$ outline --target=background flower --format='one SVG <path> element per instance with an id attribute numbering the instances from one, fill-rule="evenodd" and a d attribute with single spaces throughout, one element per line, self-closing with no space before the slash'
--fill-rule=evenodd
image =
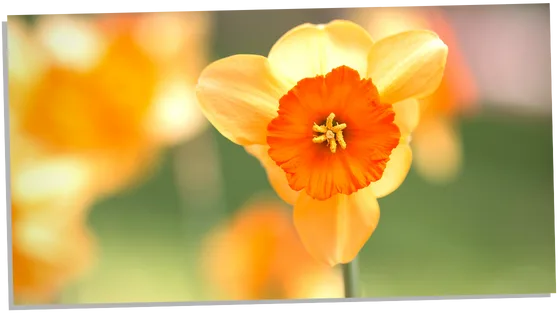
<path id="1" fill-rule="evenodd" d="M 209 291 L 217 290 L 221 293 L 213 297 L 220 299 L 249 300 L 277 299 L 326 298 L 336 298 L 343 297 L 343 285 L 340 270 L 318 262 L 310 256 L 302 244 L 293 226 L 290 209 L 275 199 L 259 197 L 249 201 L 231 218 L 219 225 L 209 234 L 205 243 L 202 264 Z"/>
<path id="2" fill-rule="evenodd" d="M 13 279 L 16 303 L 51 303 L 60 301 L 64 289 L 90 271 L 97 255 L 87 226 L 91 207 L 101 199 L 137 184 L 151 174 L 162 150 L 192 138 L 205 129 L 206 123 L 198 109 L 193 90 L 197 74 L 206 57 L 205 49 L 208 25 L 206 13 L 181 13 L 81 15 L 52 15 L 39 17 L 31 23 L 17 17 L 11 17 L 8 28 L 9 56 L 10 127 Z"/>
<path id="3" fill-rule="evenodd" d="M 206 34 L 206 19 L 204 13 L 132 14 L 103 15 L 98 17 L 52 16 L 39 18 L 27 37 L 34 39 L 28 51 L 44 51 L 47 58 L 42 58 L 41 71 L 33 85 L 10 87 L 28 95 L 25 102 L 12 102 L 11 109 L 17 117 L 23 133 L 54 154 L 79 154 L 91 159 L 96 168 L 100 190 L 109 192 L 123 187 L 146 173 L 147 166 L 155 161 L 158 150 L 164 146 L 191 138 L 204 127 L 204 121 L 196 106 L 192 88 L 196 80 L 195 75 L 202 65 L 204 52 L 203 38 Z M 175 41 L 172 47 L 165 36 L 155 38 L 153 31 L 180 33 L 182 41 Z M 160 20 L 155 27 L 146 27 L 153 24 L 155 18 Z"/>
<path id="4" fill-rule="evenodd" d="M 17 303 L 50 303 L 56 300 L 64 287 L 86 273 L 93 265 L 96 251 L 94 241 L 90 235 L 86 219 L 93 196 L 90 181 L 93 177 L 89 165 L 82 160 L 70 157 L 47 157 L 37 152 L 36 147 L 30 146 L 12 130 L 10 137 L 21 141 L 14 141 L 10 151 L 11 171 L 11 220 L 14 297 Z"/>

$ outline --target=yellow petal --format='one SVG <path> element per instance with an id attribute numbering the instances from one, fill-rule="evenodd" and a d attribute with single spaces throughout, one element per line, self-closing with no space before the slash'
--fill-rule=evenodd
<path id="1" fill-rule="evenodd" d="M 292 29 L 280 38 L 272 48 L 268 56 L 273 72 L 284 79 L 291 86 L 295 85 L 301 79 L 327 73 L 338 66 L 345 65 L 357 70 L 363 78 L 367 71 L 367 57 L 373 42 L 370 36 L 363 28 L 352 22 L 340 20 L 336 20 L 324 25 L 303 24 Z"/>
<path id="2" fill-rule="evenodd" d="M 377 226 L 380 214 L 378 203 L 372 189 L 362 189 L 350 195 L 338 194 L 324 201 L 314 199 L 305 193 L 299 195 L 294 208 L 294 223 L 303 244 L 310 254 L 316 259 L 334 266 L 339 263 L 347 263 L 354 259 L 371 235 Z"/>
<path id="3" fill-rule="evenodd" d="M 417 30 L 404 32 L 384 38 L 374 44 L 369 55 L 368 73 L 377 87 L 381 98 L 383 102 L 394 103 L 410 98 L 423 98 L 433 93 L 439 87 L 443 74 L 447 57 L 448 48 L 434 32 L 425 30 Z"/>
<path id="4" fill-rule="evenodd" d="M 367 188 L 373 190 L 377 198 L 381 198 L 390 194 L 396 190 L 402 183 L 408 174 L 412 161 L 412 152 L 410 147 L 405 141 L 401 141 L 401 143 L 392 151 L 389 162 L 388 162 L 381 178 L 377 181 L 373 183 Z"/>
<path id="5" fill-rule="evenodd" d="M 284 171 L 272 160 L 268 154 L 269 145 L 252 145 L 245 147 L 246 151 L 258 159 L 263 167 L 265 168 L 270 183 L 273 188 L 281 199 L 282 199 L 287 203 L 292 205 L 295 204 L 299 192 L 293 190 L 289 185 Z"/>
<path id="6" fill-rule="evenodd" d="M 422 176 L 433 183 L 446 183 L 456 178 L 460 171 L 462 164 L 462 145 L 457 133 L 450 122 L 444 119 L 431 119 L 428 121 L 423 121 L 414 135 L 412 144 L 415 156 L 414 161 L 415 170 Z"/>
<path id="7" fill-rule="evenodd" d="M 420 106 L 418 101 L 414 99 L 407 99 L 393 104 L 393 108 L 395 112 L 395 119 L 394 121 L 400 129 L 401 135 L 403 138 L 407 138 L 414 130 L 418 124 L 420 115 Z"/>
<path id="8" fill-rule="evenodd" d="M 235 55 L 214 62 L 205 68 L 200 75 L 196 90 L 196 95 L 203 113 L 219 132 L 228 139 L 240 145 L 261 144 L 266 144 L 267 125 L 277 115 L 278 103 L 279 99 L 287 90 L 272 76 L 268 62 L 265 57 L 254 55 Z"/>

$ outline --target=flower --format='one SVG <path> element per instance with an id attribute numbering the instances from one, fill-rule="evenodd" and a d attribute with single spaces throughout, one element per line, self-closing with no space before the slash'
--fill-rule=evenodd
<path id="1" fill-rule="evenodd" d="M 349 21 L 336 20 L 324 25 L 303 24 L 287 32 L 273 46 L 267 57 L 255 55 L 235 55 L 213 62 L 202 71 L 197 87 L 197 96 L 203 113 L 220 133 L 258 158 L 266 169 L 273 188 L 289 203 L 294 205 L 294 224 L 305 247 L 317 259 L 332 265 L 349 262 L 354 258 L 376 228 L 379 218 L 379 207 L 377 199 L 393 192 L 404 181 L 412 159 L 408 139 L 417 122 L 418 108 L 415 98 L 425 97 L 434 91 L 440 83 L 447 57 L 447 47 L 432 31 L 418 30 L 405 32 L 374 42 L 364 29 Z"/>
<path id="2" fill-rule="evenodd" d="M 14 297 L 17 304 L 51 303 L 57 298 L 66 285 L 76 280 L 88 271 L 93 265 L 96 251 L 94 241 L 89 231 L 84 225 L 83 218 L 71 217 L 72 219 L 56 217 L 49 213 L 51 205 L 46 205 L 32 210 L 28 209 L 21 209 L 16 205 L 12 205 L 12 264 Z"/>
<path id="3" fill-rule="evenodd" d="M 159 81 L 156 96 L 150 112 L 151 119 L 147 122 L 147 128 L 157 142 L 170 145 L 187 140 L 195 136 L 206 127 L 206 121 L 199 108 L 196 104 L 194 89 L 199 73 L 206 62 L 208 51 L 208 39 L 210 28 L 209 12 L 160 12 L 146 14 L 110 14 L 101 19 L 99 23 L 104 33 L 113 33 L 116 29 L 129 34 L 134 38 L 138 45 L 156 64 L 159 74 Z"/>
<path id="4" fill-rule="evenodd" d="M 88 229 L 85 225 L 89 206 L 93 200 L 93 196 L 90 183 L 92 177 L 91 168 L 82 159 L 69 157 L 46 157 L 41 155 L 35 147 L 24 141 L 12 130 L 10 134 L 11 146 L 10 154 L 11 170 L 11 204 L 12 250 L 13 282 L 14 296 L 16 303 L 46 303 L 53 302 L 68 283 L 76 280 L 93 266 L 95 253 L 95 245 Z"/>
<path id="5" fill-rule="evenodd" d="M 98 184 L 100 193 L 108 193 L 122 188 L 145 176 L 156 160 L 160 149 L 194 137 L 205 128 L 205 120 L 196 104 L 194 89 L 198 73 L 203 65 L 207 30 L 207 16 L 203 13 L 111 14 L 88 18 L 59 15 L 40 17 L 34 27 L 20 28 L 17 20 L 10 20 L 11 42 L 26 40 L 27 49 L 10 50 L 11 56 L 21 51 L 24 55 L 14 59 L 18 66 L 18 60 L 38 60 L 33 82 L 13 79 L 24 76 L 30 70 L 22 66 L 10 73 L 10 108 L 23 134 L 53 155 L 78 155 L 91 160 L 97 178 L 93 181 Z M 166 36 L 155 37 L 154 32 L 165 33 Z M 179 56 L 185 56 L 191 57 L 180 61 Z M 179 36 L 174 42 L 169 37 Z"/>
<path id="6" fill-rule="evenodd" d="M 422 28 L 435 31 L 450 48 L 447 64 L 440 87 L 431 95 L 419 101 L 421 110 L 420 120 L 411 143 L 414 154 L 413 164 L 416 171 L 425 178 L 435 183 L 445 183 L 456 178 L 460 171 L 462 163 L 462 145 L 459 132 L 456 127 L 456 122 L 459 116 L 471 114 L 476 110 L 477 90 L 474 79 L 461 52 L 460 46 L 453 28 L 446 18 L 444 11 L 436 8 L 373 8 L 357 10 L 354 15 L 357 21 L 361 22 L 374 38 L 380 38 L 413 29 Z"/>
<path id="7" fill-rule="evenodd" d="M 210 233 L 205 241 L 202 264 L 209 288 L 214 292 L 219 292 L 220 298 L 238 300 L 287 299 L 312 298 L 334 298 L 343 297 L 343 285 L 340 270 L 321 263 L 312 258 L 302 245 L 293 226 L 288 207 L 273 199 L 260 198 L 249 201 L 236 213 L 232 219 L 223 223 Z M 227 260 L 227 269 L 223 264 Z"/>

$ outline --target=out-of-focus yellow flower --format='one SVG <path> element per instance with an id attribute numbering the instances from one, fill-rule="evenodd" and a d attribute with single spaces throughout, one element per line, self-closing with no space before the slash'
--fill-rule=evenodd
<path id="1" fill-rule="evenodd" d="M 211 298 L 242 300 L 321 298 L 339 298 L 344 296 L 344 289 L 340 270 L 321 263 L 312 258 L 302 245 L 293 226 L 289 209 L 276 200 L 258 199 L 248 203 L 230 220 L 211 233 L 204 246 L 203 266 L 210 290 L 220 294 Z"/>
<path id="2" fill-rule="evenodd" d="M 12 16 L 8 24 L 10 141 L 13 273 L 16 302 L 33 303 L 53 302 L 64 286 L 81 275 L 94 261 L 93 241 L 86 226 L 87 213 L 92 202 L 103 194 L 112 192 L 134 181 L 153 163 L 159 148 L 189 139 L 203 129 L 205 120 L 196 103 L 194 85 L 204 60 L 207 28 L 207 14 L 197 13 L 169 13 L 85 16 L 56 15 L 39 17 L 33 27 Z M 181 55 L 190 57 L 181 61 Z"/>
<path id="3" fill-rule="evenodd" d="M 29 38 L 26 49 L 10 50 L 11 55 L 22 52 L 15 60 L 40 59 L 40 73 L 34 76 L 34 81 L 24 85 L 19 79 L 12 82 L 12 77 L 26 77 L 27 68 L 10 72 L 10 107 L 22 133 L 51 154 L 79 155 L 91 160 L 101 192 L 111 192 L 133 182 L 139 176 L 144 175 L 162 147 L 186 140 L 201 131 L 205 125 L 205 120 L 196 104 L 194 87 L 198 73 L 204 64 L 207 27 L 207 17 L 203 12 L 182 13 L 123 14 L 92 16 L 59 15 L 40 17 L 34 27 L 22 30 L 21 23 L 10 21 L 11 42 Z M 168 36 L 177 36 L 174 42 Z M 154 32 L 166 35 L 155 36 Z"/>
<path id="4" fill-rule="evenodd" d="M 408 30 L 421 28 L 435 31 L 449 47 L 448 61 L 440 87 L 431 95 L 419 101 L 421 112 L 419 124 L 415 130 L 411 143 L 414 155 L 413 163 L 416 171 L 425 178 L 433 182 L 447 182 L 455 178 L 459 174 L 462 164 L 462 143 L 456 127 L 456 120 L 460 115 L 471 114 L 476 108 L 477 90 L 474 79 L 461 53 L 460 46 L 455 36 L 452 26 L 447 22 L 444 12 L 436 8 L 404 8 L 383 8 L 359 9 L 354 11 L 356 20 L 368 30 L 374 39 L 378 39 Z"/>
<path id="5" fill-rule="evenodd" d="M 13 284 L 15 302 L 24 304 L 49 303 L 55 302 L 64 287 L 82 275 L 93 265 L 95 254 L 93 239 L 88 230 L 84 225 L 84 218 L 75 216 L 67 218 L 53 216 L 49 205 L 34 209 L 20 209 L 17 204 L 12 204 L 12 250 Z M 75 210 L 76 214 L 81 212 Z"/>
<path id="6" fill-rule="evenodd" d="M 35 147 L 29 146 L 23 140 L 13 142 L 10 153 L 11 169 L 11 195 L 12 257 L 14 298 L 16 303 L 52 303 L 65 285 L 81 276 L 93 265 L 95 253 L 93 241 L 85 224 L 89 206 L 92 200 L 90 165 L 81 160 L 70 157 L 62 158 L 45 157 L 40 155 Z M 11 133 L 11 140 L 18 139 L 17 133 Z"/>
<path id="7" fill-rule="evenodd" d="M 156 65 L 158 69 L 158 80 L 155 99 L 152 105 L 146 127 L 156 141 L 166 144 L 173 144 L 191 138 L 207 126 L 207 122 L 196 103 L 194 88 L 201 70 L 207 62 L 210 23 L 209 12 L 167 12 L 163 13 L 135 14 L 109 14 L 100 24 L 104 33 L 111 33 L 118 29 L 130 34 Z"/>
<path id="8" fill-rule="evenodd" d="M 267 171 L 273 186 L 288 203 L 294 204 L 294 223 L 305 247 L 316 258 L 332 265 L 349 262 L 354 258 L 376 228 L 379 217 L 379 207 L 377 199 L 391 193 L 400 186 L 410 168 L 411 156 L 408 139 L 417 122 L 418 106 L 414 99 L 427 96 L 439 86 L 446 62 L 447 46 L 431 31 L 418 30 L 405 32 L 374 42 L 365 30 L 352 22 L 337 20 L 325 25 L 304 24 L 290 30 L 275 43 L 267 57 L 255 55 L 236 55 L 216 61 L 203 70 L 197 86 L 197 97 L 204 113 L 209 120 L 225 137 L 242 146 L 259 159 Z"/>

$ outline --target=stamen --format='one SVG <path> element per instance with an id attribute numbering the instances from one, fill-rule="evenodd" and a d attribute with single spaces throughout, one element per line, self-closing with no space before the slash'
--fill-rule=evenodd
<path id="1" fill-rule="evenodd" d="M 327 137 L 324 133 L 323 135 L 317 136 L 312 139 L 313 142 L 316 143 L 322 143 L 326 141 L 327 141 Z"/>
<path id="2" fill-rule="evenodd" d="M 334 153 L 336 152 L 337 143 L 336 142 L 334 139 L 331 139 L 329 140 L 330 150 L 333 154 Z"/>
<path id="3" fill-rule="evenodd" d="M 326 126 L 328 129 L 332 129 L 333 127 L 333 122 L 335 115 L 336 114 L 332 113 L 327 117 L 326 122 Z"/>
<path id="4" fill-rule="evenodd" d="M 342 149 L 346 149 L 346 143 L 343 137 L 342 132 L 340 132 L 336 134 L 336 139 L 339 143 Z"/>
<path id="5" fill-rule="evenodd" d="M 312 142 L 317 144 L 322 143 L 326 141 L 329 148 L 332 153 L 336 153 L 337 145 L 340 145 L 341 149 L 346 149 L 347 144 L 344 139 L 342 131 L 348 126 L 344 123 L 333 125 L 334 123 L 335 114 L 331 113 L 327 118 L 324 125 L 318 125 L 314 123 L 312 128 L 313 132 L 321 134 L 313 137 Z"/>
<path id="6" fill-rule="evenodd" d="M 327 127 L 323 125 L 321 126 L 320 126 L 316 124 L 314 124 L 313 129 L 314 132 L 321 133 L 326 133 L 328 129 L 327 128 Z"/>

